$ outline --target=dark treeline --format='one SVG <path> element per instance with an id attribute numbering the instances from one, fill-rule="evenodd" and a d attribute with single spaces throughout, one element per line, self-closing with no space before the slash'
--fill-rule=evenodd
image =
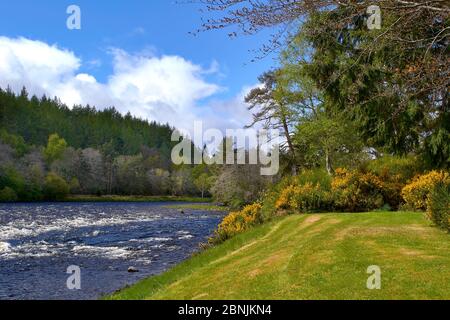
<path id="1" fill-rule="evenodd" d="M 160 150 L 166 157 L 170 157 L 171 136 L 173 129 L 167 125 L 161 125 L 154 122 L 148 122 L 134 117 L 129 114 L 122 116 L 115 108 L 109 108 L 101 111 L 89 106 L 76 106 L 71 110 L 56 98 L 50 99 L 45 96 L 41 98 L 34 96 L 29 98 L 25 87 L 18 97 L 9 90 L 5 91 L 0 88 L 0 119 L 2 128 L 11 133 L 22 137 L 28 145 L 45 146 L 50 135 L 57 132 L 70 146 L 76 149 L 83 148 L 99 148 L 110 142 L 115 152 L 125 155 L 134 155 L 141 151 L 142 146 L 149 146 Z"/>
<path id="2" fill-rule="evenodd" d="M 133 117 L 129 114 L 122 116 L 114 107 L 100 111 L 92 107 L 75 106 L 72 110 L 55 98 L 51 99 L 44 97 L 29 97 L 25 87 L 18 96 L 10 90 L 0 90 L 0 201 L 29 201 L 50 200 L 62 198 L 68 194 L 103 195 L 107 194 L 132 195 L 204 195 L 210 174 L 206 168 L 195 168 L 188 166 L 174 166 L 170 160 L 172 147 L 171 136 L 174 129 L 167 125 L 162 125 Z"/>

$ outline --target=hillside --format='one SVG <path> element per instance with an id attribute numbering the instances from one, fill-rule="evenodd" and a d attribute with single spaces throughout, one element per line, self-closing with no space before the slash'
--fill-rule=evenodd
<path id="1" fill-rule="evenodd" d="M 176 143 L 171 138 L 174 128 L 135 117 L 130 114 L 122 115 L 114 107 L 98 110 L 88 105 L 70 108 L 55 98 L 30 96 L 25 88 L 17 95 L 9 89 L 4 90 L 0 87 L 0 202 L 31 201 L 47 201 L 62 200 L 68 195 L 75 196 L 79 195 L 160 196 L 196 196 L 206 192 L 196 187 L 194 180 L 209 170 L 198 169 L 194 174 L 192 166 L 174 166 L 171 159 L 171 150 Z"/>
<path id="2" fill-rule="evenodd" d="M 161 151 L 166 157 L 170 157 L 171 137 L 173 129 L 167 125 L 162 125 L 155 122 L 150 122 L 134 117 L 130 114 L 123 116 L 113 107 L 102 110 L 98 110 L 91 106 L 75 106 L 71 109 L 60 102 L 58 98 L 50 99 L 45 96 L 39 98 L 35 96 L 29 97 L 28 93 L 24 87 L 20 95 L 15 95 L 12 91 L 0 89 L 0 120 L 1 128 L 24 139 L 26 145 L 45 146 L 51 134 L 57 133 L 67 141 L 68 145 L 76 149 L 92 148 L 99 149 L 108 144 L 112 144 L 108 147 L 113 149 L 114 153 L 124 155 L 134 155 L 140 152 L 143 146 Z"/>
<path id="3" fill-rule="evenodd" d="M 287 217 L 251 230 L 223 244 L 194 257 L 162 275 L 145 280 L 110 297 L 114 299 L 298 299 L 450 299 L 450 241 L 448 234 L 430 226 L 421 213 L 391 213 L 377 212 L 362 214 L 342 214 L 296 215 Z M 382 290 L 368 290 L 366 286 L 368 277 L 367 268 L 372 265 L 378 265 L 382 272 Z"/>

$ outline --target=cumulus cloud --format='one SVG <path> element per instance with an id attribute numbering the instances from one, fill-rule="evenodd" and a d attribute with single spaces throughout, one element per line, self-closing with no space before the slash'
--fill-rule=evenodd
<path id="1" fill-rule="evenodd" d="M 15 39 L 11 39 L 4 37 L 0 37 L 0 84 L 3 88 L 9 85 L 13 90 L 18 90 L 24 85 L 31 91 L 40 94 L 51 91 L 58 85 L 72 80 L 74 76 L 74 71 L 80 68 L 81 62 L 72 52 L 66 50 L 60 49 L 55 46 L 50 46 L 42 42 L 29 40 L 23 38 Z"/>
<path id="2" fill-rule="evenodd" d="M 243 101 L 246 91 L 251 88 L 246 88 L 234 98 L 225 101 L 217 100 L 202 105 L 203 99 L 211 99 L 225 89 L 216 84 L 208 82 L 205 78 L 206 75 L 219 72 L 219 64 L 214 61 L 209 68 L 204 68 L 178 56 L 161 56 L 146 53 L 132 54 L 120 49 L 111 49 L 110 53 L 113 61 L 113 71 L 105 83 L 98 82 L 93 75 L 79 72 L 83 62 L 71 51 L 39 41 L 22 38 L 14 39 L 0 36 L 0 87 L 9 87 L 18 93 L 24 85 L 31 94 L 57 96 L 68 106 L 89 104 L 99 109 L 114 106 L 122 113 L 129 112 L 135 116 L 164 123 L 169 123 L 173 126 L 190 129 L 195 121 L 203 121 L 208 128 L 241 128 L 250 121 L 250 114 L 246 109 Z"/>
<path id="3" fill-rule="evenodd" d="M 109 78 L 108 87 L 113 98 L 124 108 L 136 115 L 158 120 L 164 122 L 171 122 L 175 120 L 178 123 L 188 120 L 191 114 L 196 115 L 196 104 L 199 100 L 210 97 L 221 90 L 219 86 L 206 82 L 202 77 L 203 68 L 177 56 L 148 57 L 131 55 L 121 50 L 115 49 L 113 53 L 114 59 L 114 74 Z"/>

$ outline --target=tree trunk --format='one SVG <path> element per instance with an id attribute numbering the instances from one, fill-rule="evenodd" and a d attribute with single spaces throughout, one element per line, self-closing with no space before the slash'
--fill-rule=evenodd
<path id="1" fill-rule="evenodd" d="M 108 194 L 111 195 L 112 191 L 112 163 L 110 166 L 108 182 Z"/>
<path id="2" fill-rule="evenodd" d="M 291 167 L 293 176 L 295 176 L 298 174 L 297 169 L 296 163 L 295 162 L 296 156 L 295 151 L 290 134 L 289 129 L 286 118 L 284 116 L 282 119 L 282 123 L 285 134 L 285 137 L 287 141 L 290 154 L 291 154 L 292 162 Z"/>
<path id="3" fill-rule="evenodd" d="M 330 154 L 328 148 L 326 151 L 326 169 L 328 173 L 330 176 L 333 175 L 334 171 L 332 166 L 332 162 Z"/>

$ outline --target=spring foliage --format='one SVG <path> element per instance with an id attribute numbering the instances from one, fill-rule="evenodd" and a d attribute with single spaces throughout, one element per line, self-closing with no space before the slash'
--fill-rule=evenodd
<path id="1" fill-rule="evenodd" d="M 429 193 L 427 200 L 427 215 L 430 220 L 436 225 L 446 230 L 450 231 L 450 184 L 446 185 L 442 182 L 437 184 L 435 188 Z"/>
<path id="2" fill-rule="evenodd" d="M 240 211 L 232 212 L 224 218 L 222 222 L 218 227 L 214 234 L 214 236 L 209 240 L 210 244 L 220 243 L 226 240 L 231 238 L 237 234 L 245 231 L 254 225 L 262 222 L 261 210 L 262 206 L 256 202 L 255 204 L 249 205 L 245 207 Z"/>
<path id="3" fill-rule="evenodd" d="M 427 199 L 431 192 L 435 189 L 437 185 L 441 184 L 445 186 L 450 185 L 450 176 L 448 172 L 442 171 L 431 171 L 429 173 L 415 177 L 412 182 L 404 187 L 402 191 L 402 195 L 408 207 L 415 210 L 427 210 Z"/>

